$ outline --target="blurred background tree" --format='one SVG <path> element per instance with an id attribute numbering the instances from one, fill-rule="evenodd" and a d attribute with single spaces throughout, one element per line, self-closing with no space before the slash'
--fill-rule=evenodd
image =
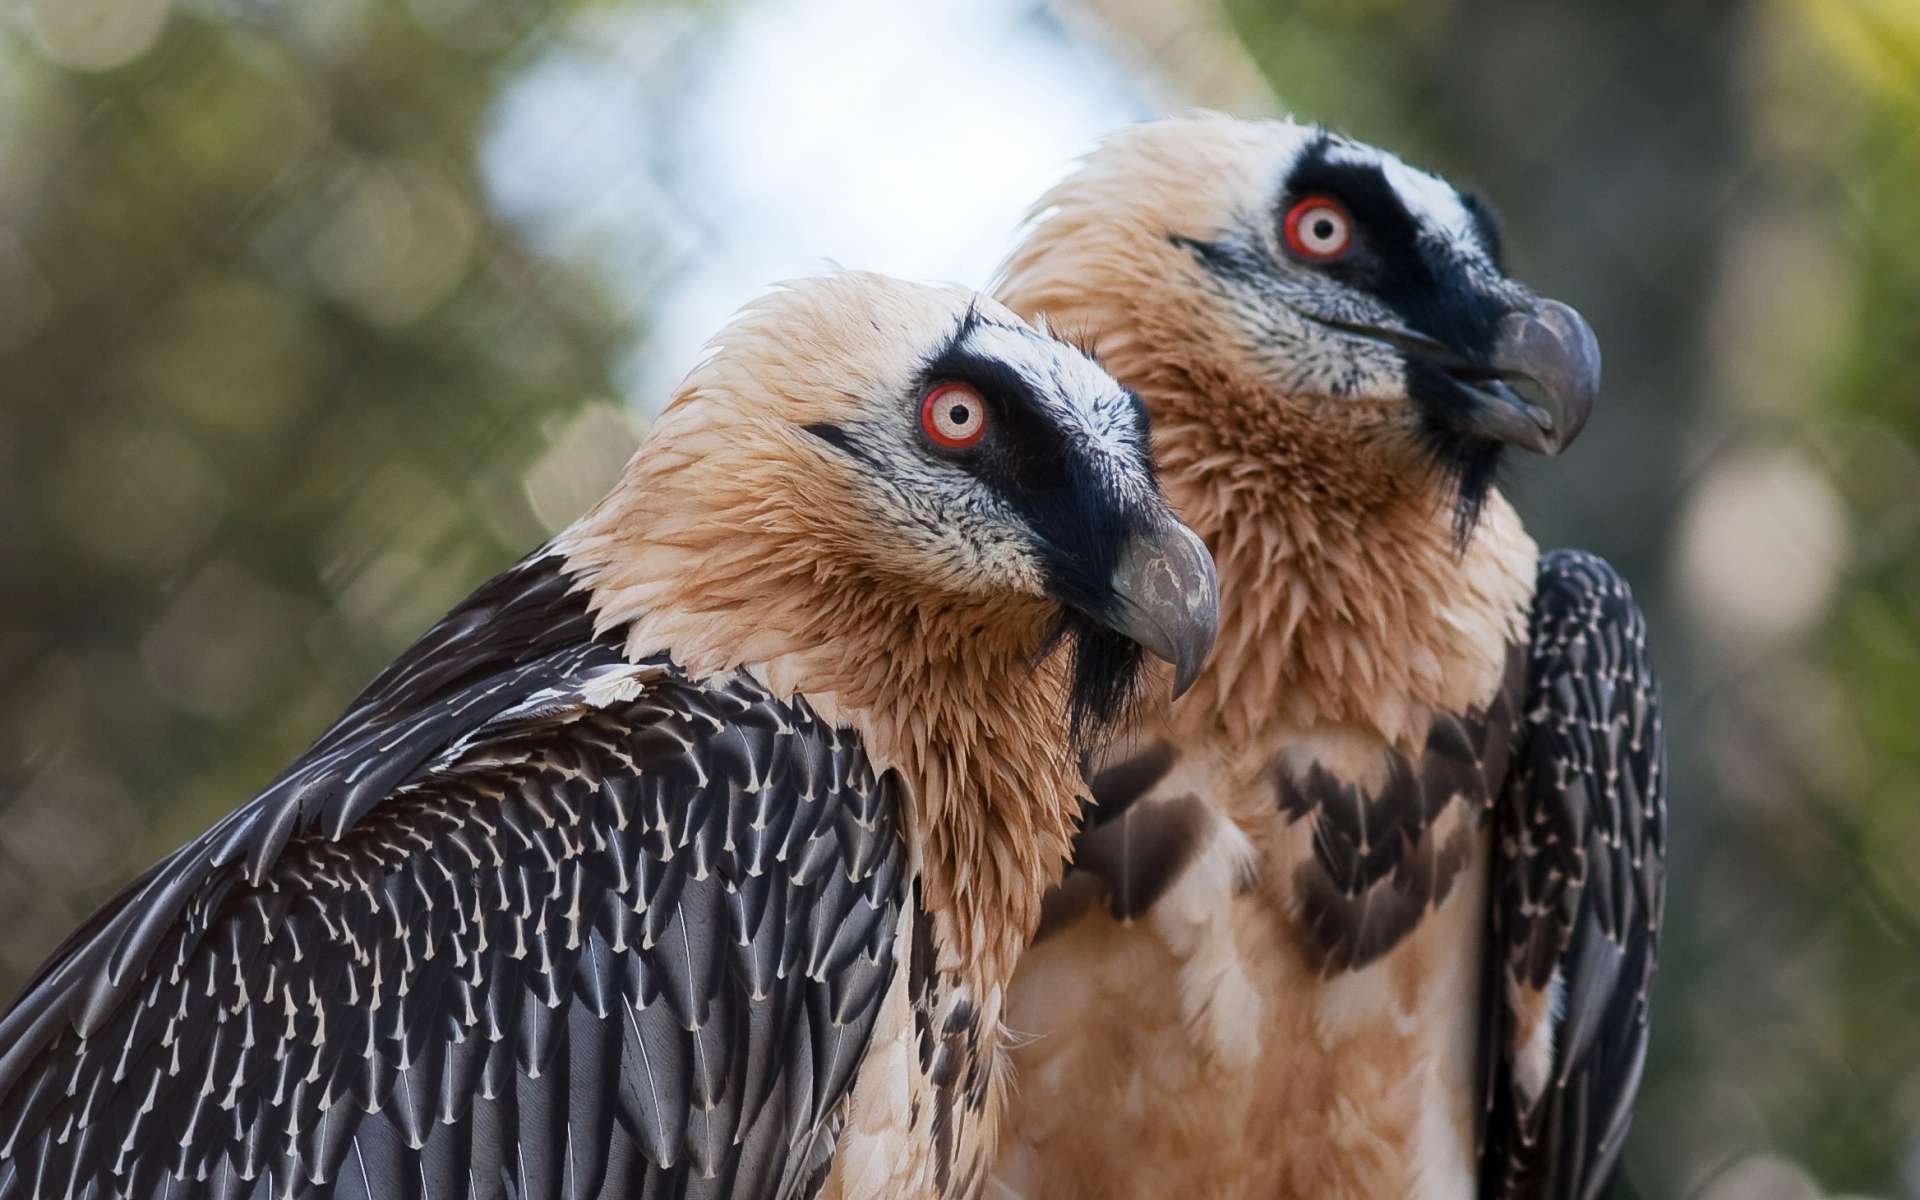
<path id="1" fill-rule="evenodd" d="M 609 363 L 628 326 L 581 273 L 536 257 L 480 196 L 471 151 L 502 71 L 533 26 L 527 10 L 449 45 L 402 11 L 246 7 L 169 13 L 163 0 L 28 5 L 0 30 L 0 671 L 0 802 L 6 805 L 0 904 L 26 917 L 0 930 L 0 956 L 10 985 L 99 894 L 268 779 L 394 651 L 473 584 L 539 540 L 543 528 L 518 480 L 547 446 L 541 432 L 611 392 Z"/>
<path id="2" fill-rule="evenodd" d="M 1459 0 L 944 0 L 920 5 L 796 0 L 0 0 L 0 912 L 0 993 L 10 993 L 68 927 L 126 878 L 270 779 L 390 656 L 460 595 L 591 503 L 709 331 L 760 285 L 821 261 L 984 284 L 1024 205 L 1104 128 L 1192 104 L 1318 118 L 1480 187 L 1504 213 L 1516 272 L 1592 318 L 1607 352 L 1608 391 L 1590 429 L 1566 459 L 1518 465 L 1510 487 L 1544 542 L 1595 548 L 1626 570 L 1650 611 L 1669 690 L 1675 766 L 1673 892 L 1647 1084 L 1628 1158 L 1633 1195 L 1789 1200 L 1835 1193 L 1920 1197 L 1920 477 L 1920 8 L 1913 0 L 1707 0 L 1689 5 Z"/>

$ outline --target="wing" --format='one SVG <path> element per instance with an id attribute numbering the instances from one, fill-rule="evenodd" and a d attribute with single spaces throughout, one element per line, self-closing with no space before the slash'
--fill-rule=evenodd
<path id="1" fill-rule="evenodd" d="M 1602 560 L 1582 552 L 1556 551 L 1543 556 L 1539 570 L 1521 735 L 1508 783 L 1496 805 L 1486 1052 L 1486 1125 L 1483 1132 L 1481 1196 L 1589 1199 L 1606 1193 L 1617 1166 L 1647 1050 L 1648 1004 L 1664 898 L 1666 768 L 1658 689 L 1647 655 L 1645 624 L 1625 582 Z"/>
<path id="2" fill-rule="evenodd" d="M 583 603 L 549 558 L 521 564 L 428 634 L 281 781 L 140 880 L 64 946 L 0 1028 L 0 1198 L 73 1196 L 699 1196 L 796 1194 L 812 1184 L 892 970 L 905 866 L 895 777 L 876 776 L 851 738 L 740 678 L 696 687 L 663 662 L 626 663 L 615 640 L 595 640 Z"/>

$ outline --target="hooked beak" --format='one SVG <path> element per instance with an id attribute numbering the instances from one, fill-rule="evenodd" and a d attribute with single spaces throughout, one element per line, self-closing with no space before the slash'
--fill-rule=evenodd
<path id="1" fill-rule="evenodd" d="M 1100 621 L 1175 667 L 1174 695 L 1176 699 L 1191 686 L 1208 658 L 1217 633 L 1219 613 L 1218 583 L 1213 561 L 1197 534 L 1170 517 L 1162 517 L 1150 530 L 1132 535 L 1122 550 L 1111 580 L 1112 609 Z"/>
<path id="2" fill-rule="evenodd" d="M 1586 423 L 1598 394 L 1601 376 L 1601 355 L 1593 330 L 1573 308 L 1555 301 L 1541 300 L 1530 309 L 1510 313 L 1499 321 L 1483 379 L 1455 368 L 1450 374 L 1479 402 L 1461 416 L 1462 430 L 1546 455 L 1557 455 L 1570 445 Z M 1528 384 L 1541 403 L 1533 403 L 1509 382 Z"/>
<path id="3" fill-rule="evenodd" d="M 1569 305 L 1544 299 L 1499 318 L 1492 344 L 1484 359 L 1470 359 L 1446 344 L 1408 328 L 1365 325 L 1315 318 L 1330 328 L 1393 346 L 1412 361 L 1438 370 L 1452 385 L 1460 401 L 1442 418 L 1459 432 L 1547 455 L 1557 455 L 1572 443 L 1588 419 L 1599 390 L 1602 363 L 1596 337 L 1587 322 Z"/>

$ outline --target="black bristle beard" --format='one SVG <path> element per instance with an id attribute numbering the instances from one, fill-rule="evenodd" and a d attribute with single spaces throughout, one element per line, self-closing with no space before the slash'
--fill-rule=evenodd
<path id="1" fill-rule="evenodd" d="M 1138 643 L 1073 610 L 1064 609 L 1036 656 L 1041 661 L 1064 643 L 1070 655 L 1071 682 L 1067 705 L 1070 746 L 1076 755 L 1088 755 L 1129 724 L 1140 699 L 1146 652 Z"/>
<path id="2" fill-rule="evenodd" d="M 1430 429 L 1428 436 L 1434 459 L 1452 496 L 1452 547 L 1456 557 L 1463 555 L 1476 529 L 1486 501 L 1498 484 L 1503 460 L 1503 446 L 1497 442 L 1444 429 Z"/>

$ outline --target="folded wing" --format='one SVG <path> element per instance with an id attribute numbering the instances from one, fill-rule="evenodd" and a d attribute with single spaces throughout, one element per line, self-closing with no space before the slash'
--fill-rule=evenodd
<path id="1" fill-rule="evenodd" d="M 341 721 L 277 783 L 140 879 L 62 947 L 0 1027 L 0 1199 L 65 1196 L 497 1196 L 805 1194 L 823 1169 L 835 1111 L 858 1065 L 893 968 L 905 866 L 895 777 L 874 772 L 851 737 L 739 677 L 696 686 L 664 661 L 633 664 L 592 623 L 555 559 L 535 557 L 486 586 L 377 680 Z"/>
<path id="2" fill-rule="evenodd" d="M 1486 1046 L 1487 1078 L 1481 1185 L 1484 1198 L 1564 1197 L 1582 1200 L 1604 1194 L 1615 1172 L 1646 1055 L 1648 1004 L 1664 898 L 1666 765 L 1659 692 L 1647 654 L 1645 621 L 1624 581 L 1603 560 L 1577 551 L 1554 551 L 1541 558 L 1519 745 L 1507 786 L 1497 802 Z"/>

